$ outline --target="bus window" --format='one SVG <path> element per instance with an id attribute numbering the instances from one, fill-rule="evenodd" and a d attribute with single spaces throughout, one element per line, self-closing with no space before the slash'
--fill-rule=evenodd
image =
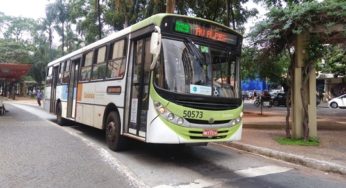
<path id="1" fill-rule="evenodd" d="M 125 66 L 126 56 L 125 58 L 126 51 L 125 44 L 125 40 L 120 40 L 111 45 L 111 51 L 109 59 L 108 67 L 107 78 L 119 78 L 123 77 L 125 70 Z"/>
<path id="2" fill-rule="evenodd" d="M 106 64 L 105 60 L 106 52 L 106 46 L 102 47 L 97 50 L 97 60 L 93 67 L 92 74 L 92 80 L 103 79 L 106 74 Z"/>
<path id="3" fill-rule="evenodd" d="M 48 67 L 47 74 L 46 83 L 47 85 L 51 85 L 52 81 L 52 67 Z"/>
<path id="4" fill-rule="evenodd" d="M 69 82 L 70 76 L 69 70 L 70 68 L 70 60 L 64 62 L 64 67 L 62 76 L 63 76 L 61 83 L 63 83 L 67 84 Z"/>
<path id="5" fill-rule="evenodd" d="M 88 81 L 90 79 L 91 73 L 93 54 L 93 51 L 88 52 L 85 56 L 83 66 L 81 70 L 80 82 L 81 81 Z"/>
<path id="6" fill-rule="evenodd" d="M 60 64 L 59 73 L 59 82 L 62 83 L 63 75 L 64 70 L 65 62 L 61 62 Z"/>

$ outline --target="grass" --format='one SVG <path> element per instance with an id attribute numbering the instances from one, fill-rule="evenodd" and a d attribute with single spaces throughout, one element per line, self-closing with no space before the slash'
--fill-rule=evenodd
<path id="1" fill-rule="evenodd" d="M 319 146 L 319 144 L 320 144 L 318 139 L 316 138 L 309 138 L 309 140 L 305 141 L 303 140 L 305 139 L 297 139 L 291 138 L 291 139 L 284 137 L 278 137 L 274 139 L 280 144 L 283 145 L 290 145 L 307 146 Z"/>

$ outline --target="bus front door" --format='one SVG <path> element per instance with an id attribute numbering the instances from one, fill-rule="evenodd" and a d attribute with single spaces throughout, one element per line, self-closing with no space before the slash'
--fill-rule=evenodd
<path id="1" fill-rule="evenodd" d="M 140 39 L 132 40 L 132 55 L 133 63 L 132 72 L 131 93 L 130 98 L 129 120 L 128 133 L 138 136 L 142 137 L 146 137 L 147 117 L 148 108 L 149 102 L 149 95 L 150 67 L 152 56 L 150 53 L 150 37 L 146 37 Z"/>
<path id="2" fill-rule="evenodd" d="M 56 89 L 59 77 L 59 66 L 55 66 L 57 67 L 53 67 L 52 78 L 51 94 L 50 105 L 50 112 L 52 113 L 56 113 Z"/>
<path id="3" fill-rule="evenodd" d="M 80 59 L 80 58 L 73 60 L 72 61 L 72 62 L 70 74 L 70 78 L 68 87 L 67 106 L 67 117 L 70 118 L 75 118 L 76 99 L 76 97 L 78 76 Z"/>

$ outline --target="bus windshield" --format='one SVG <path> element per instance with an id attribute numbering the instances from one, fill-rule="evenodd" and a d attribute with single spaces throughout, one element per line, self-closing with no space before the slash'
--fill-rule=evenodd
<path id="1" fill-rule="evenodd" d="M 174 93 L 197 95 L 201 95 L 226 98 L 239 98 L 239 77 L 237 74 L 237 70 L 239 65 L 234 56 L 229 50 L 217 48 L 210 45 L 200 44 L 189 39 L 182 40 L 162 39 L 163 49 L 163 57 L 156 67 L 155 76 L 155 81 L 157 86 Z"/>

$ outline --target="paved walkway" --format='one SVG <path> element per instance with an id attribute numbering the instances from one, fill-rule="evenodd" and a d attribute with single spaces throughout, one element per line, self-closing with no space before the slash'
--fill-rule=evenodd
<path id="1" fill-rule="evenodd" d="M 227 145 L 242 150 L 267 156 L 321 170 L 346 175 L 346 109 L 337 109 L 334 114 L 335 109 L 330 109 L 324 104 L 320 104 L 318 112 L 318 135 L 320 142 L 320 146 L 303 146 L 281 145 L 274 140 L 277 137 L 284 137 L 285 135 L 284 129 L 285 121 L 285 108 L 267 108 L 263 110 L 262 116 L 258 108 L 244 108 L 244 127 L 241 141 L 230 143 L 224 143 Z M 17 100 L 10 102 L 33 105 L 37 105 L 36 99 L 22 98 L 17 97 Z M 322 114 L 319 111 L 328 111 L 328 115 Z"/>
<path id="2" fill-rule="evenodd" d="M 329 112 L 328 115 L 318 113 L 317 123 L 318 125 L 318 135 L 320 142 L 320 146 L 304 146 L 282 145 L 273 140 L 277 137 L 284 137 L 285 133 L 284 129 L 285 125 L 285 109 L 283 106 L 280 112 L 275 110 L 278 108 L 264 109 L 263 114 L 261 116 L 259 109 L 244 109 L 244 127 L 241 141 L 230 144 L 230 146 L 235 147 L 239 149 L 248 151 L 302 165 L 328 172 L 332 172 L 346 175 L 346 109 L 329 109 L 326 103 L 319 105 L 319 108 L 326 108 L 319 110 L 322 111 L 337 110 L 337 113 Z"/>

